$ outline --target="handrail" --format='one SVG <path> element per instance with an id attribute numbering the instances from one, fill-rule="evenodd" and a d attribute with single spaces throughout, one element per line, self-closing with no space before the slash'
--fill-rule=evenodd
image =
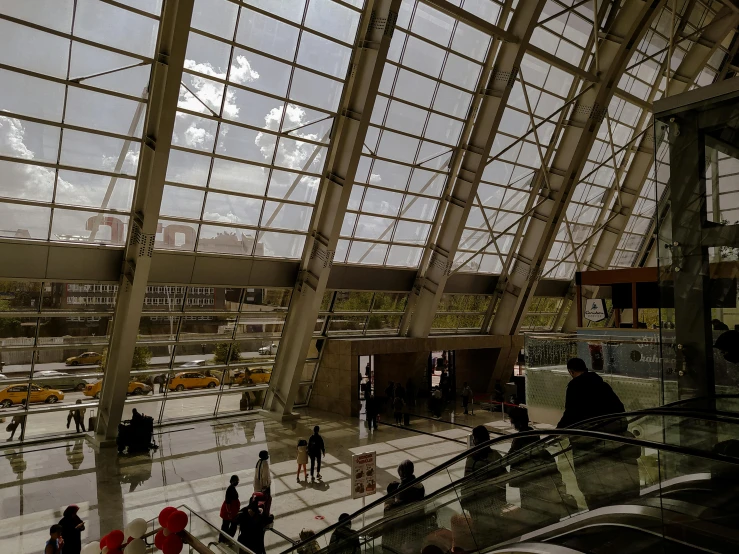
<path id="1" fill-rule="evenodd" d="M 257 554 L 227 534 L 223 532 L 214 525 L 208 521 L 186 504 L 182 504 L 177 507 L 177 509 L 185 508 L 193 515 L 217 532 L 219 537 L 225 539 L 226 543 L 231 543 L 231 545 L 236 551 L 242 554 Z"/>
<path id="2" fill-rule="evenodd" d="M 726 463 L 730 463 L 739 466 L 739 459 L 701 451 L 693 448 L 660 443 L 597 431 L 575 429 L 565 428 L 567 429 L 539 430 L 521 432 L 501 437 L 496 437 L 486 442 L 469 449 L 462 453 L 457 455 L 396 490 L 391 496 L 395 496 L 400 492 L 412 486 L 417 483 L 445 470 L 455 464 L 480 451 L 487 449 L 496 444 L 519 437 L 544 436 L 570 436 L 597 439 L 653 449 Z M 385 502 L 388 494 L 374 501 L 350 515 L 349 520 L 352 520 Z M 313 540 L 332 532 L 345 523 L 338 522 L 323 529 L 310 539 Z M 304 541 L 282 552 L 282 554 L 288 554 L 303 545 Z M 620 417 L 628 416 L 628 413 L 616 414 Z"/>

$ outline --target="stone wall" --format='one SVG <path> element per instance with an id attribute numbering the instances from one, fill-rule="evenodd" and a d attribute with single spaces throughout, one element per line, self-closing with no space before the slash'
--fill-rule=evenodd
<path id="1" fill-rule="evenodd" d="M 340 340 L 327 340 L 324 346 L 324 350 L 310 400 L 310 407 L 346 416 L 358 416 L 359 410 L 358 387 L 358 356 L 351 353 L 351 342 Z"/>

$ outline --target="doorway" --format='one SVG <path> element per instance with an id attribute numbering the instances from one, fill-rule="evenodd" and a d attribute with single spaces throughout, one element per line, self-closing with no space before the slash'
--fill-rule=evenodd
<path id="1" fill-rule="evenodd" d="M 436 388 L 440 388 L 444 402 L 448 402 L 456 397 L 456 374 L 455 351 L 449 350 L 447 351 L 432 351 L 429 356 L 427 376 L 427 381 L 426 385 L 429 391 L 433 391 Z"/>
<path id="2" fill-rule="evenodd" d="M 365 402 L 366 395 L 375 395 L 375 363 L 373 354 L 368 356 L 358 356 L 358 388 L 357 392 L 360 403 L 360 415 L 366 415 Z"/>

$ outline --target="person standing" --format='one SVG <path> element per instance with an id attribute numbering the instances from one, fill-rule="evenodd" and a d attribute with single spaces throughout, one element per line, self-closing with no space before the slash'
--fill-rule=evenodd
<path id="1" fill-rule="evenodd" d="M 472 398 L 472 391 L 467 382 L 464 382 L 464 387 L 461 394 L 463 407 L 464 409 L 464 414 L 468 416 L 468 407 Z"/>
<path id="2" fill-rule="evenodd" d="M 313 430 L 314 432 L 308 442 L 308 454 L 310 458 L 310 466 L 311 479 L 314 480 L 314 469 L 317 465 L 317 479 L 322 479 L 320 472 L 321 468 L 321 460 L 322 456 L 325 456 L 325 445 L 323 439 L 319 433 L 321 427 L 315 426 Z"/>
<path id="3" fill-rule="evenodd" d="M 299 439 L 297 446 L 297 483 L 300 483 L 300 472 L 302 467 L 305 479 L 307 483 L 307 474 L 308 452 L 307 453 L 308 442 L 304 439 Z"/>
<path id="4" fill-rule="evenodd" d="M 64 541 L 62 537 L 62 527 L 57 524 L 51 526 L 50 531 L 50 539 L 46 543 L 44 554 L 61 554 L 64 545 Z"/>
<path id="5" fill-rule="evenodd" d="M 230 477 L 230 484 L 226 491 L 224 502 L 221 507 L 220 516 L 223 522 L 221 528 L 222 531 L 232 537 L 236 534 L 240 505 L 238 492 L 236 488 L 239 483 L 239 478 L 236 474 Z M 219 542 L 226 542 L 223 535 L 219 535 Z"/>
<path id="6" fill-rule="evenodd" d="M 378 411 L 376 398 L 372 395 L 367 398 L 365 405 L 366 409 L 366 418 L 368 427 L 371 431 L 373 427 L 376 431 L 378 427 L 377 423 Z"/>
<path id="7" fill-rule="evenodd" d="M 298 554 L 312 554 L 316 553 L 320 551 L 320 546 L 314 538 L 316 533 L 312 530 L 303 528 L 299 534 L 300 542 L 306 543 L 302 546 L 297 549 Z"/>
<path id="8" fill-rule="evenodd" d="M 350 514 L 342 513 L 339 517 L 338 522 L 343 524 L 334 531 L 330 539 L 329 546 L 329 550 L 334 554 L 359 554 L 361 550 L 359 537 L 352 531 Z"/>
<path id="9" fill-rule="evenodd" d="M 265 514 L 265 512 L 259 508 L 258 503 L 251 500 L 247 507 L 239 513 L 238 520 L 239 531 L 238 542 L 256 554 L 265 554 L 264 536 L 266 527 L 271 522 L 272 517 Z"/>
<path id="10" fill-rule="evenodd" d="M 609 385 L 597 373 L 589 371 L 584 361 L 580 358 L 571 358 L 567 363 L 567 368 L 572 380 L 568 383 L 566 391 L 565 408 L 563 415 L 556 428 L 570 427 L 580 422 L 594 417 L 625 412 L 625 407 Z"/>
<path id="11" fill-rule="evenodd" d="M 615 442 L 590 439 L 573 439 L 569 440 L 572 447 L 573 467 L 578 486 L 590 510 L 609 504 L 623 497 L 628 500 L 638 497 L 639 491 L 638 459 L 642 449 L 632 456 L 630 449 Z M 626 408 L 613 390 L 596 372 L 589 371 L 584 361 L 580 358 L 573 358 L 567 361 L 567 369 L 573 379 L 567 385 L 564 413 L 556 428 L 575 427 L 580 423 L 593 417 L 624 413 Z M 629 434 L 624 418 L 616 418 L 598 429 L 616 434 Z"/>
<path id="12" fill-rule="evenodd" d="M 396 395 L 393 401 L 393 409 L 395 420 L 396 425 L 401 425 L 403 422 L 403 412 L 404 402 L 402 396 Z"/>
<path id="13" fill-rule="evenodd" d="M 61 527 L 61 536 L 63 540 L 63 550 L 64 554 L 80 554 L 82 548 L 81 541 L 81 534 L 85 528 L 85 524 L 78 515 L 79 507 L 75 505 L 70 505 L 64 510 L 62 519 L 58 522 Z"/>
<path id="14" fill-rule="evenodd" d="M 255 493 L 261 492 L 268 496 L 271 496 L 271 479 L 269 461 L 269 453 L 265 450 L 259 451 L 259 459 L 256 465 L 253 486 Z"/>

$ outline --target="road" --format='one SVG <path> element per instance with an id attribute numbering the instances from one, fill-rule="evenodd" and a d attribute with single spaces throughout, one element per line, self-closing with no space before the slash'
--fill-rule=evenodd
<path id="1" fill-rule="evenodd" d="M 61 371 L 69 373 L 94 373 L 97 366 L 68 366 L 63 362 L 39 363 L 35 364 L 35 372 L 52 370 Z M 24 364 L 6 365 L 3 369 L 3 373 L 9 377 L 21 377 L 30 373 L 31 368 L 31 364 Z M 176 356 L 175 369 L 187 361 L 205 360 L 212 363 L 213 354 L 197 354 L 195 355 L 182 355 Z M 248 364 L 248 360 L 253 359 L 266 362 L 273 361 L 274 356 L 261 355 L 255 351 L 253 352 L 242 352 L 241 356 Z M 150 365 L 151 369 L 163 368 L 168 367 L 170 360 L 170 356 L 159 356 L 151 358 Z"/>

